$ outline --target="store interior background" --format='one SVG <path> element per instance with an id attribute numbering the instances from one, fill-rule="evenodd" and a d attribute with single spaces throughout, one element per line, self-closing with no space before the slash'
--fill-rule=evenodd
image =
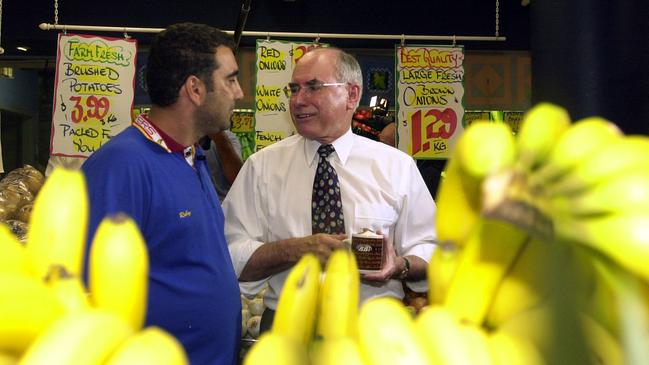
<path id="1" fill-rule="evenodd" d="M 574 119 L 594 115 L 604 116 L 618 123 L 625 132 L 649 134 L 649 27 L 646 23 L 647 0 L 632 0 L 622 3 L 599 0 L 587 1 L 531 0 L 531 4 L 519 0 L 481 1 L 473 0 L 439 1 L 430 0 L 392 1 L 288 0 L 252 1 L 244 30 L 286 32 L 464 36 L 495 36 L 507 37 L 503 42 L 456 42 L 465 48 L 465 94 L 464 105 L 466 110 L 525 110 L 539 101 L 551 101 L 567 107 Z M 135 1 L 88 2 L 79 0 L 29 1 L 3 1 L 0 44 L 6 52 L 0 56 L 0 116 L 4 170 L 9 171 L 28 163 L 43 170 L 49 156 L 52 100 L 56 54 L 57 31 L 43 31 L 38 28 L 39 23 L 55 23 L 55 5 L 58 5 L 58 24 L 102 26 L 163 28 L 170 24 L 185 21 L 205 23 L 233 31 L 240 19 L 241 0 L 222 0 L 217 2 Z M 396 40 L 347 40 L 322 38 L 321 42 L 343 48 L 357 55 L 361 62 L 393 62 Z M 239 108 L 254 108 L 254 78 L 255 38 L 242 36 L 238 56 L 241 72 L 240 80 L 246 96 L 239 104 Z M 153 35 L 144 33 L 131 33 L 144 52 Z M 407 44 L 450 45 L 449 41 L 407 42 Z M 74 31 L 78 33 L 122 37 L 123 33 L 100 33 L 88 31 Z M 17 46 L 28 46 L 27 52 L 17 50 Z M 284 39 L 309 42 L 315 39 Z"/>

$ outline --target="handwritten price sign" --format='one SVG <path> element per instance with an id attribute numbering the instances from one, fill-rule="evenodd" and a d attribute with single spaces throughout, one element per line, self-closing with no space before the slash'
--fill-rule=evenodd
<path id="1" fill-rule="evenodd" d="M 435 159 L 448 158 L 452 147 L 463 129 L 461 124 L 464 114 L 462 100 L 464 92 L 463 83 L 464 72 L 463 65 L 464 56 L 462 48 L 444 47 L 405 47 L 397 46 L 395 56 L 397 60 L 397 114 L 399 122 L 398 127 L 398 148 L 417 159 Z"/>
<path id="2" fill-rule="evenodd" d="M 241 133 L 254 132 L 254 114 L 252 110 L 248 111 L 235 110 L 232 116 L 231 120 L 232 122 L 231 131 L 235 133 Z"/>
<path id="3" fill-rule="evenodd" d="M 296 133 L 290 115 L 288 99 L 283 91 L 284 87 L 290 82 L 293 68 L 298 60 L 311 49 L 326 46 L 322 44 L 298 43 L 269 40 L 258 40 L 256 52 L 255 114 L 254 119 L 257 150 Z M 233 123 L 233 130 L 237 128 Z"/>
<path id="4" fill-rule="evenodd" d="M 57 63 L 52 134 L 50 150 L 53 155 L 77 157 L 87 157 L 114 136 L 130 125 L 133 102 L 136 52 L 136 41 L 132 39 L 122 39 L 81 35 L 60 35 Z"/>

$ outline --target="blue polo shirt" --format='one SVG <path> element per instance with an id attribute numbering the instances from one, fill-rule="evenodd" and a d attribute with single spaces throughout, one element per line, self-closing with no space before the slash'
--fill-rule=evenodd
<path id="1" fill-rule="evenodd" d="M 147 243 L 150 260 L 148 305 L 145 325 L 156 325 L 172 333 L 183 344 L 192 364 L 233 364 L 237 362 L 241 325 L 240 293 L 223 232 L 224 216 L 210 178 L 202 150 L 196 145 L 194 167 L 188 163 L 182 151 L 171 151 L 147 138 L 143 132 L 131 125 L 91 155 L 82 167 L 87 179 L 91 210 L 88 237 L 88 251 L 95 231 L 101 220 L 107 215 L 124 212 L 136 221 Z"/>

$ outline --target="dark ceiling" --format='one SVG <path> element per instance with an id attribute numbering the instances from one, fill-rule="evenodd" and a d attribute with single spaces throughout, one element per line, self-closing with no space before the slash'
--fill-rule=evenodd
<path id="1" fill-rule="evenodd" d="M 434 35 L 494 36 L 496 27 L 496 1 L 476 0 L 457 0 L 445 1 L 423 0 L 398 1 L 390 0 L 377 1 L 355 0 L 253 0 L 244 30 L 290 32 Z M 58 0 L 58 24 L 65 24 L 163 28 L 172 23 L 187 21 L 206 23 L 228 30 L 235 30 L 242 5 L 241 0 L 202 1 L 136 0 L 117 0 L 102 2 L 93 2 L 85 0 Z M 1 44 L 5 51 L 0 60 L 27 57 L 51 57 L 55 55 L 57 31 L 43 31 L 38 28 L 39 23 L 54 23 L 54 1 L 11 0 L 3 2 Z M 499 7 L 499 35 L 507 38 L 506 42 L 463 42 L 467 49 L 529 50 L 529 6 L 522 6 L 519 0 L 501 0 Z M 361 48 L 392 48 L 395 41 L 347 41 L 336 39 L 321 40 L 340 47 Z M 152 35 L 141 34 L 130 34 L 142 44 L 146 44 Z M 242 37 L 241 46 L 254 46 L 254 38 Z M 17 51 L 16 47 L 22 45 L 30 47 L 28 53 Z"/>

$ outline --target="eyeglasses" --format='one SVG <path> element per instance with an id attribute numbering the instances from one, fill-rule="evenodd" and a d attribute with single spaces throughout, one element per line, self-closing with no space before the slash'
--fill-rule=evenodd
<path id="1" fill-rule="evenodd" d="M 295 83 L 289 83 L 283 90 L 287 98 L 290 98 L 297 95 L 302 89 L 305 96 L 309 97 L 317 93 L 321 90 L 326 87 L 335 86 L 342 86 L 348 83 L 328 83 L 314 82 L 312 83 L 307 83 L 306 85 L 302 85 Z"/>

